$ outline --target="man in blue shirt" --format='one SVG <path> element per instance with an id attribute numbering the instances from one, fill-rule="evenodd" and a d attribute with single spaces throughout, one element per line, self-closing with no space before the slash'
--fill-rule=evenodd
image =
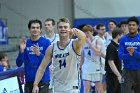
<path id="1" fill-rule="evenodd" d="M 31 37 L 28 39 L 27 40 L 24 38 L 21 39 L 19 45 L 19 52 L 18 56 L 16 60 L 16 63 L 18 67 L 22 66 L 23 62 L 24 63 L 25 73 L 25 82 L 26 80 L 25 89 L 25 93 L 32 93 L 33 83 L 35 79 L 35 75 L 38 68 L 41 63 L 42 60 L 45 54 L 46 49 L 47 49 L 50 44 L 50 41 L 47 39 L 43 37 L 40 36 L 41 32 L 42 24 L 40 20 L 30 20 L 28 24 L 28 27 Z M 49 66 L 45 69 L 44 74 L 44 75 L 41 80 L 39 84 L 40 91 L 38 92 L 41 93 L 48 93 L 48 90 L 50 78 Z"/>
<path id="2" fill-rule="evenodd" d="M 132 93 L 132 85 L 134 89 L 134 93 L 140 93 L 139 91 L 140 89 L 140 34 L 138 32 L 138 28 L 139 22 L 137 18 L 135 17 L 131 17 L 128 19 L 128 23 L 129 33 L 125 35 L 120 39 L 119 50 L 118 52 L 119 58 L 123 60 L 124 67 L 122 76 L 122 80 L 123 78 L 124 80 L 122 83 L 122 93 Z"/>

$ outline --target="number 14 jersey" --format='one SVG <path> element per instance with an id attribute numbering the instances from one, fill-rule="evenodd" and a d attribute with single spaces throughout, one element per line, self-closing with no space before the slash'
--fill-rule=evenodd
<path id="1" fill-rule="evenodd" d="M 73 85 L 77 84 L 78 86 L 78 61 L 77 56 L 79 56 L 75 53 L 73 45 L 73 40 L 70 40 L 67 45 L 64 49 L 61 49 L 58 44 L 58 42 L 53 44 L 53 58 L 54 74 L 54 78 L 53 76 L 54 82 L 54 86 L 55 88 L 55 84 L 56 82 L 60 84 L 64 87 L 68 84 Z"/>

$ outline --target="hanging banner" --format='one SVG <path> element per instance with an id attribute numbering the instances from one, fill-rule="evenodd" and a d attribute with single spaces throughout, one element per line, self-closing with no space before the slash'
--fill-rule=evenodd
<path id="1" fill-rule="evenodd" d="M 0 18 L 0 45 L 8 44 L 8 40 L 7 33 L 8 28 Z"/>

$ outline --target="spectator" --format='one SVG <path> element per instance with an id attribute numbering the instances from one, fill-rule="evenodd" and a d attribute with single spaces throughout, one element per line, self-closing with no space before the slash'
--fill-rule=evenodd
<path id="1" fill-rule="evenodd" d="M 0 53 L 0 72 L 3 71 L 9 70 L 10 68 L 9 60 L 7 54 L 3 53 Z"/>

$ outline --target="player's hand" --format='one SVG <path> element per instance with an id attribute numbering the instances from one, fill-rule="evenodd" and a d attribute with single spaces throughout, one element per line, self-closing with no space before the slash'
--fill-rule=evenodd
<path id="1" fill-rule="evenodd" d="M 92 43 L 89 37 L 87 35 L 86 38 L 87 43 L 91 44 Z"/>
<path id="2" fill-rule="evenodd" d="M 132 57 L 134 52 L 134 47 L 127 47 L 127 50 Z"/>
<path id="3" fill-rule="evenodd" d="M 76 28 L 73 28 L 68 30 L 70 33 L 70 35 L 72 35 L 76 36 L 77 32 L 80 31 L 80 30 Z"/>
<path id="4" fill-rule="evenodd" d="M 117 78 L 118 78 L 119 83 L 122 83 L 122 76 L 118 76 Z"/>
<path id="5" fill-rule="evenodd" d="M 35 43 L 33 47 L 32 46 L 32 50 L 38 57 L 40 54 L 40 52 L 38 42 L 35 46 Z"/>
<path id="6" fill-rule="evenodd" d="M 39 93 L 39 87 L 36 85 L 34 85 L 32 92 L 33 93 Z"/>
<path id="7" fill-rule="evenodd" d="M 20 40 L 19 44 L 20 48 L 20 52 L 24 52 L 24 50 L 26 47 L 26 38 L 24 37 L 23 36 Z"/>

